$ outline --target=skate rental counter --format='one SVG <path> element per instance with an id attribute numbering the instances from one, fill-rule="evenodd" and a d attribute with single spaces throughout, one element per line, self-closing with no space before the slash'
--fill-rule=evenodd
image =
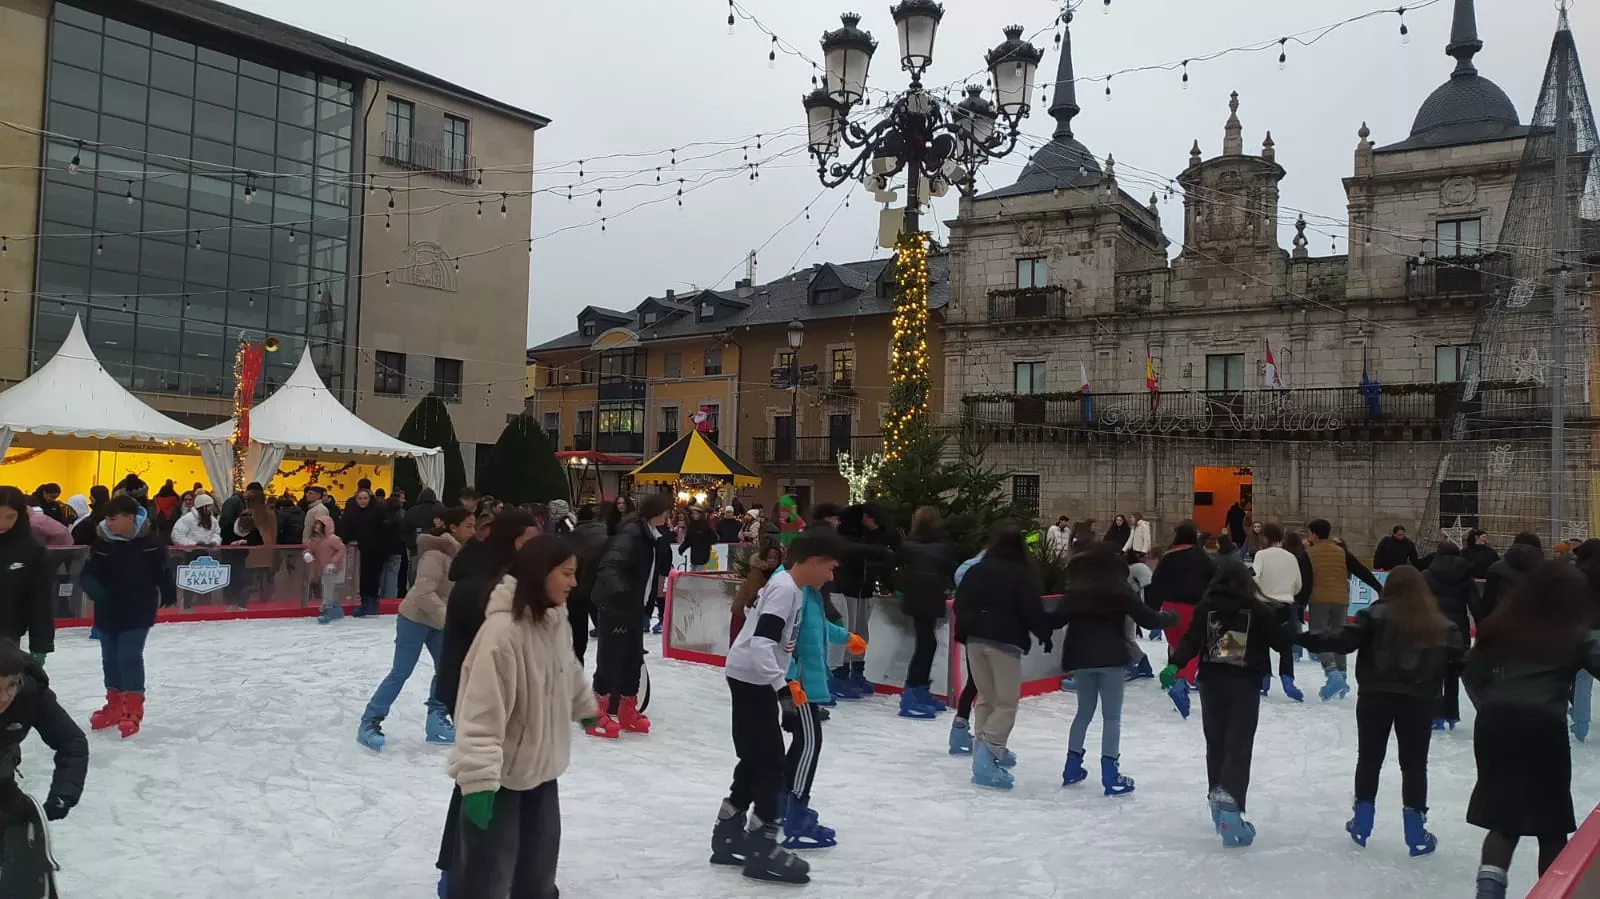
<path id="1" fill-rule="evenodd" d="M 671 659 L 721 667 L 725 664 L 732 620 L 732 601 L 741 581 L 731 575 L 676 571 L 669 575 L 665 596 L 665 623 L 663 627 L 663 655 Z M 897 694 L 901 691 L 916 643 L 911 619 L 901 609 L 897 597 L 873 596 L 872 609 L 866 629 L 867 649 L 864 674 L 880 693 Z M 951 684 L 958 695 L 966 679 L 961 652 L 952 653 L 954 616 L 948 613 L 936 633 L 937 641 L 930 692 L 953 703 Z M 1045 654 L 1036 647 L 1022 658 L 1022 693 L 1024 697 L 1059 691 L 1062 675 L 1059 651 Z M 843 647 L 830 648 L 830 665 L 837 666 L 843 660 Z M 1043 598 L 1048 611 L 1061 601 L 1057 595 Z M 1064 627 L 1053 637 L 1056 648 L 1063 644 Z M 859 623 L 846 622 L 852 631 L 860 632 Z"/>

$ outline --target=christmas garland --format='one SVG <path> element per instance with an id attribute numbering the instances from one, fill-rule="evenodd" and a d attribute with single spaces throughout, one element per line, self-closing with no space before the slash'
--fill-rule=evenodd
<path id="1" fill-rule="evenodd" d="M 22 463 L 30 461 L 48 451 L 47 449 L 30 449 L 14 457 L 11 457 L 0 460 L 0 465 L 9 465 Z"/>

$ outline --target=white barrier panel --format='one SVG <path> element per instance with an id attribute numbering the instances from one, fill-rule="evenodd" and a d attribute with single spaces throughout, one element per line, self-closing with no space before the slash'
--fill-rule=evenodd
<path id="1" fill-rule="evenodd" d="M 709 572 L 729 572 L 732 550 L 736 547 L 745 545 L 720 543 L 712 546 L 706 567 L 702 570 Z M 674 543 L 672 550 L 673 554 L 672 566 L 675 570 L 689 571 L 691 567 L 688 553 Z"/>
<path id="2" fill-rule="evenodd" d="M 1061 667 L 1061 654 L 1066 630 L 1063 626 L 1052 634 L 1053 652 L 1046 654 L 1036 640 L 1022 659 L 1021 682 L 1021 696 L 1028 697 L 1058 691 L 1063 674 Z M 954 664 L 950 666 L 951 673 L 964 688 L 966 677 L 963 656 L 958 656 Z M 1063 599 L 1059 596 L 1045 596 L 1042 601 L 1047 613 L 1055 611 Z"/>
<path id="3" fill-rule="evenodd" d="M 905 683 L 915 645 L 915 634 L 912 620 L 901 608 L 897 599 L 892 597 L 872 597 L 872 610 L 870 615 L 868 647 L 864 662 L 864 676 L 872 683 L 901 688 Z M 947 695 L 950 676 L 950 631 L 948 614 L 935 628 L 937 644 L 930 675 L 931 680 L 930 691 L 939 696 Z"/>
<path id="4" fill-rule="evenodd" d="M 723 664 L 729 647 L 729 633 L 732 619 L 731 602 L 741 582 L 731 577 L 697 573 L 673 572 L 668 579 L 664 654 L 670 658 L 714 664 Z"/>

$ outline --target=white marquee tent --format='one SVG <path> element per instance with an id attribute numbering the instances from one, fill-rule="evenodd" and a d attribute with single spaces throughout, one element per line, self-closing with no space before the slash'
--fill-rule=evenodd
<path id="1" fill-rule="evenodd" d="M 250 413 L 250 444 L 246 456 L 247 479 L 267 486 L 288 452 L 313 452 L 353 457 L 414 458 L 422 484 L 442 495 L 444 475 L 444 456 L 441 449 L 413 446 L 388 435 L 365 422 L 341 404 L 329 390 L 315 370 L 308 347 L 290 378 L 271 396 L 253 407 Z M 206 437 L 229 439 L 234 433 L 235 421 L 231 419 L 201 433 Z"/>
<path id="2" fill-rule="evenodd" d="M 146 441 L 194 447 L 201 454 L 208 479 L 223 490 L 231 480 L 228 443 L 181 423 L 148 406 L 119 384 L 101 365 L 85 338 L 81 322 L 76 317 L 68 335 L 52 358 L 27 379 L 0 393 L 0 457 L 4 455 L 18 435 L 70 438 L 96 444 L 106 441 Z"/>

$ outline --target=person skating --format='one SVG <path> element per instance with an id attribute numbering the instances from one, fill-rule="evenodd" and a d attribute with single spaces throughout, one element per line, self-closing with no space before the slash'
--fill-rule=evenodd
<path id="1" fill-rule="evenodd" d="M 1542 875 L 1565 846 L 1576 826 L 1571 793 L 1571 753 L 1565 724 L 1567 700 L 1577 671 L 1600 674 L 1600 633 L 1590 630 L 1593 611 L 1584 575 L 1571 565 L 1541 561 L 1529 568 L 1493 615 L 1481 623 L 1462 681 L 1478 712 L 1473 733 L 1477 778 L 1467 810 L 1467 823 L 1486 829 L 1476 883 L 1480 899 L 1504 899 L 1508 870 L 1520 837 L 1536 837 L 1539 845 L 1538 871 Z"/>
<path id="2" fill-rule="evenodd" d="M 597 722 L 585 730 L 588 735 L 616 740 L 623 730 L 646 735 L 652 722 L 638 710 L 638 694 L 643 656 L 643 621 L 658 580 L 665 574 L 658 561 L 663 529 L 672 506 L 672 499 L 664 494 L 649 494 L 641 500 L 637 515 L 623 522 L 610 542 L 598 566 L 593 596 L 600 632 L 593 686 L 601 706 Z"/>
<path id="3" fill-rule="evenodd" d="M 948 740 L 948 751 L 950 755 L 971 755 L 973 750 L 972 735 L 969 723 L 972 710 L 977 697 L 977 688 L 972 676 L 971 665 L 964 660 L 965 683 L 958 699 L 956 710 Z M 955 586 L 958 590 L 967 573 L 983 560 L 986 552 L 981 550 L 978 554 L 962 562 L 957 568 L 952 578 Z"/>
<path id="4" fill-rule="evenodd" d="M 1383 538 L 1374 550 L 1372 569 L 1376 571 L 1390 571 L 1403 565 L 1418 566 L 1419 556 L 1415 542 L 1408 539 L 1405 527 L 1397 525 L 1392 530 L 1391 535 Z"/>
<path id="5" fill-rule="evenodd" d="M 931 719 L 947 708 L 945 703 L 934 698 L 930 692 L 932 666 L 937 647 L 936 627 L 945 617 L 949 585 L 956 566 L 953 550 L 942 536 L 938 510 L 925 505 L 914 512 L 910 534 L 901 544 L 900 563 L 897 581 L 901 591 L 903 609 L 913 622 L 914 647 L 900 701 L 899 716 L 908 718 Z"/>
<path id="6" fill-rule="evenodd" d="M 1379 777 L 1392 729 L 1397 742 L 1402 781 L 1404 837 L 1412 857 L 1433 853 L 1437 839 L 1425 829 L 1427 810 L 1427 767 L 1432 718 L 1446 677 L 1454 677 L 1465 650 L 1463 638 L 1450 618 L 1442 614 L 1424 576 L 1413 567 L 1404 565 L 1391 569 L 1379 600 L 1338 631 L 1305 633 L 1296 638 L 1300 644 L 1318 651 L 1356 653 L 1358 756 L 1355 775 L 1353 816 L 1345 828 L 1358 845 L 1365 847 L 1373 829 Z"/>
<path id="7" fill-rule="evenodd" d="M 1062 776 L 1063 787 L 1079 783 L 1089 776 L 1084 764 L 1087 733 L 1098 705 L 1102 713 L 1101 780 L 1105 795 L 1114 796 L 1134 792 L 1134 780 L 1121 774 L 1119 763 L 1122 708 L 1128 664 L 1133 661 L 1136 647 L 1128 637 L 1128 622 L 1150 629 L 1171 627 L 1177 623 L 1177 615 L 1170 611 L 1157 612 L 1146 605 L 1130 586 L 1120 542 L 1103 542 L 1073 556 L 1066 565 L 1067 589 L 1059 609 L 1050 618 L 1051 627 L 1067 627 L 1062 646 L 1062 670 L 1075 673 L 1077 710 L 1070 729 L 1068 752 Z"/>
<path id="8" fill-rule="evenodd" d="M 107 698 L 105 706 L 91 715 L 91 726 L 94 731 L 116 726 L 124 739 L 138 733 L 145 713 L 145 680 L 144 647 L 159 608 L 176 605 L 175 579 L 168 565 L 166 550 L 142 504 L 126 494 L 112 497 L 105 505 L 105 515 L 80 577 L 85 591 L 94 601 L 94 624 L 100 635 L 99 643 Z"/>
<path id="9" fill-rule="evenodd" d="M 1349 592 L 1348 579 L 1353 576 L 1371 588 L 1375 594 L 1381 594 L 1382 586 L 1365 566 L 1341 544 L 1333 539 L 1331 523 L 1323 519 L 1316 519 L 1308 523 L 1309 536 L 1306 552 L 1313 573 L 1307 629 L 1321 631 L 1335 630 L 1344 625 L 1348 617 Z M 1346 674 L 1347 664 L 1344 654 L 1324 652 L 1319 659 L 1325 675 L 1325 683 L 1319 691 L 1319 698 L 1326 702 L 1336 697 L 1343 698 L 1349 691 Z"/>
<path id="10" fill-rule="evenodd" d="M 578 582 L 567 601 L 568 622 L 571 629 L 574 653 L 580 663 L 585 662 L 590 623 L 594 616 L 592 595 L 600 560 L 606 549 L 609 539 L 605 524 L 597 520 L 595 506 L 585 505 L 578 510 L 576 526 L 567 538 L 572 545 L 578 561 Z"/>
<path id="11" fill-rule="evenodd" d="M 34 659 L 42 666 L 47 654 L 54 651 L 55 616 L 53 608 L 56 568 L 41 543 L 33 537 L 28 512 L 28 499 L 17 487 L 0 485 L 0 634 L 19 644 L 25 634 Z"/>
<path id="12" fill-rule="evenodd" d="M 374 751 L 380 751 L 386 742 L 380 726 L 426 648 L 436 669 L 426 700 L 425 738 L 428 743 L 448 745 L 455 741 L 455 729 L 438 694 L 440 664 L 448 598 L 453 586 L 449 578 L 449 569 L 462 544 L 470 539 L 475 524 L 466 509 L 457 507 L 441 512 L 441 526 L 436 533 L 424 533 L 417 536 L 418 558 L 416 580 L 408 590 L 397 615 L 393 659 L 390 670 L 369 700 L 358 727 L 357 742 Z"/>
<path id="13" fill-rule="evenodd" d="M 1279 613 L 1279 622 L 1292 633 L 1300 632 L 1300 622 L 1296 609 L 1296 598 L 1304 587 L 1300 560 L 1293 553 L 1283 548 L 1285 536 L 1282 526 L 1275 523 L 1259 524 L 1261 543 L 1251 562 L 1263 598 Z M 1303 702 L 1304 696 L 1295 684 L 1294 673 L 1294 656 L 1293 651 L 1279 655 L 1279 673 L 1281 685 L 1285 696 L 1296 702 Z M 1270 693 L 1270 675 L 1262 681 L 1261 693 L 1264 697 Z"/>
<path id="14" fill-rule="evenodd" d="M 780 694 L 787 692 L 795 700 L 787 675 L 809 592 L 815 593 L 832 578 L 844 545 L 830 529 L 815 529 L 798 535 L 789 548 L 786 566 L 769 579 L 727 656 L 725 673 L 731 695 L 731 722 L 734 747 L 738 758 L 728 796 L 722 801 L 712 836 L 712 865 L 742 866 L 746 878 L 801 884 L 809 882 L 809 865 L 779 845 L 779 799 L 783 791 L 785 756 L 780 719 Z"/>
<path id="15" fill-rule="evenodd" d="M 325 514 L 311 518 L 310 532 L 303 540 L 305 548 L 301 558 L 311 567 L 313 575 L 317 580 L 320 596 L 318 624 L 328 624 L 345 617 L 336 591 L 344 579 L 345 549 L 343 542 L 334 531 L 331 517 Z"/>
<path id="16" fill-rule="evenodd" d="M 1015 781 L 1009 769 L 1018 762 L 1007 746 L 1020 698 L 1021 660 L 1036 639 L 1048 655 L 1053 647 L 1050 625 L 1042 606 L 1038 581 L 1029 563 L 1025 541 L 1018 523 L 1004 520 L 995 527 L 983 560 L 970 570 L 957 589 L 953 607 L 955 616 L 955 640 L 965 646 L 968 666 L 978 691 L 972 724 L 973 740 L 972 782 L 978 786 L 1011 789 Z"/>
<path id="17" fill-rule="evenodd" d="M 1469 646 L 1471 633 L 1470 610 L 1476 588 L 1472 564 L 1454 543 L 1446 541 L 1435 550 L 1423 575 L 1429 589 L 1435 597 L 1440 613 L 1451 622 L 1462 639 L 1464 647 Z M 1453 730 L 1461 718 L 1459 707 L 1460 668 L 1453 668 L 1444 675 L 1442 694 L 1434 713 L 1432 729 L 1436 731 Z"/>
<path id="18" fill-rule="evenodd" d="M 564 603 L 576 583 L 577 561 L 569 544 L 557 535 L 534 537 L 517 553 L 511 574 L 502 578 L 489 594 L 485 619 L 464 662 L 456 708 L 460 736 L 447 768 L 462 795 L 455 871 L 447 887 L 447 899 L 502 899 L 507 896 L 552 899 L 557 896 L 556 878 L 561 832 L 557 779 L 568 769 L 572 723 L 588 723 L 596 716 L 595 698 L 589 691 L 583 669 L 572 653 Z"/>
<path id="19" fill-rule="evenodd" d="M 689 507 L 687 526 L 678 549 L 687 555 L 691 571 L 704 571 L 709 563 L 712 548 L 717 542 L 717 535 L 706 515 L 705 511 L 697 507 Z"/>
<path id="20" fill-rule="evenodd" d="M 379 612 L 379 598 L 391 529 L 381 505 L 368 489 L 360 488 L 347 504 L 339 523 L 339 534 L 347 546 L 356 546 L 358 567 L 357 584 L 359 604 L 354 614 L 358 617 L 376 616 Z"/>
<path id="21" fill-rule="evenodd" d="M 1180 637 L 1171 643 L 1172 655 L 1160 678 L 1164 687 L 1173 684 L 1180 668 L 1192 660 L 1199 659 L 1199 687 L 1203 729 L 1205 738 L 1209 804 L 1214 824 L 1225 846 L 1247 846 L 1254 840 L 1255 827 L 1244 820 L 1255 736 L 1259 718 L 1261 678 L 1270 674 L 1269 648 L 1284 654 L 1292 649 L 1293 636 L 1279 624 L 1278 613 L 1263 601 L 1251 570 L 1237 559 L 1224 561 Z"/>
<path id="22" fill-rule="evenodd" d="M 1517 535 L 1502 558 L 1489 566 L 1478 604 L 1472 610 L 1473 617 L 1480 621 L 1487 620 L 1526 574 L 1544 558 L 1540 536 L 1529 532 L 1522 532 Z"/>
<path id="23" fill-rule="evenodd" d="M 1483 580 L 1487 578 L 1489 570 L 1495 562 L 1500 561 L 1500 554 L 1489 544 L 1487 533 L 1480 529 L 1474 529 L 1468 532 L 1466 546 L 1462 547 L 1462 554 L 1473 566 L 1473 575 L 1476 579 Z"/>
<path id="24" fill-rule="evenodd" d="M 875 595 L 881 590 L 887 594 L 893 594 L 892 561 L 894 549 L 900 542 L 887 511 L 875 502 L 850 507 L 841 518 L 838 533 L 847 543 L 847 557 L 841 560 L 832 593 L 842 597 L 847 628 L 870 640 L 870 619 Z M 842 658 L 842 665 L 834 669 L 835 684 L 829 686 L 833 694 L 846 699 L 869 697 L 875 693 L 875 686 L 865 678 L 865 658 L 845 653 Z"/>
<path id="25" fill-rule="evenodd" d="M 735 592 L 730 607 L 730 647 L 738 638 L 738 634 L 742 630 L 749 610 L 755 606 L 761 590 L 770 579 L 771 575 L 783 565 L 783 549 L 779 546 L 770 546 L 764 552 L 750 555 L 745 577 Z"/>
<path id="26" fill-rule="evenodd" d="M 1146 601 L 1153 609 L 1172 611 L 1178 620 L 1167 632 L 1170 660 L 1173 652 L 1171 644 L 1174 635 L 1180 635 L 1188 630 L 1196 606 L 1202 599 L 1216 571 L 1216 564 L 1200 542 L 1198 531 L 1193 522 L 1186 520 L 1176 526 L 1172 544 L 1157 564 L 1146 592 Z M 1184 717 L 1188 717 L 1190 708 L 1190 692 L 1194 689 L 1199 660 L 1191 654 L 1187 663 L 1181 666 L 1177 679 L 1164 685 L 1176 708 Z"/>
<path id="27" fill-rule="evenodd" d="M 55 897 L 55 863 L 50 853 L 47 823 L 64 819 L 81 799 L 88 767 L 88 744 L 82 731 L 60 705 L 41 666 L 8 639 L 0 638 L 0 846 L 5 847 L 4 863 L 0 865 L 0 897 Z M 18 786 L 20 746 L 32 730 L 54 753 L 54 767 L 47 793 L 42 805 Z"/>

